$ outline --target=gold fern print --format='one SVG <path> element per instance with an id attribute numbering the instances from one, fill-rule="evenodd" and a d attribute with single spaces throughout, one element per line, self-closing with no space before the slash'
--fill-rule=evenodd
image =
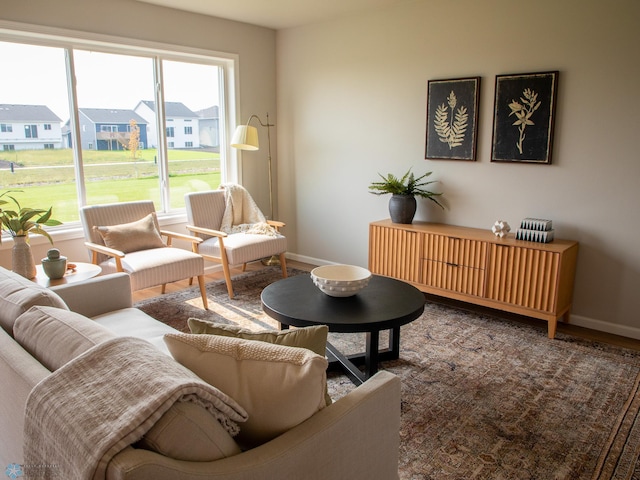
<path id="1" fill-rule="evenodd" d="M 453 89 L 447 98 L 448 106 L 443 103 L 436 108 L 434 123 L 435 130 L 438 136 L 440 141 L 449 145 L 450 150 L 454 147 L 460 146 L 463 144 L 468 124 L 468 115 L 467 108 L 461 105 L 456 112 L 457 98 Z"/>
<path id="2" fill-rule="evenodd" d="M 527 87 L 523 92 L 523 96 L 520 98 L 520 102 L 513 100 L 509 105 L 511 112 L 509 116 L 516 114 L 517 120 L 511 125 L 518 126 L 519 134 L 519 139 L 516 146 L 520 154 L 523 155 L 523 143 L 526 137 L 525 130 L 528 125 L 535 125 L 531 118 L 533 114 L 540 106 L 541 102 L 537 100 L 538 94 Z"/>

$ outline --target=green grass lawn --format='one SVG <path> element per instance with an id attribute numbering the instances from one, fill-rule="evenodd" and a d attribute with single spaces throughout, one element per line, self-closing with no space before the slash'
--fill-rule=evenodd
<path id="1" fill-rule="evenodd" d="M 75 172 L 71 150 L 40 150 L 9 152 L 0 152 L 0 184 L 3 190 L 20 190 L 14 194 L 22 206 L 45 209 L 53 205 L 53 218 L 65 223 L 79 221 Z M 144 150 L 139 152 L 141 157 L 133 163 L 128 151 L 83 151 L 83 161 L 88 204 L 109 203 L 148 199 L 153 200 L 157 210 L 161 211 L 158 166 L 155 161 L 156 150 Z M 194 150 L 170 150 L 169 159 L 170 209 L 184 209 L 184 194 L 191 191 L 217 188 L 221 181 L 219 154 Z M 15 162 L 13 171 L 6 165 L 6 161 Z"/>

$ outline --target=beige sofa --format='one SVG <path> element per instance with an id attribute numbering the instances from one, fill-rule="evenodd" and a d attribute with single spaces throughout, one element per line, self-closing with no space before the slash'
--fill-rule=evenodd
<path id="1" fill-rule="evenodd" d="M 105 469 L 105 478 L 114 479 L 310 479 L 397 479 L 399 438 L 400 400 L 400 383 L 398 378 L 387 372 L 380 372 L 367 382 L 333 403 L 319 410 L 308 419 L 257 447 L 236 449 L 233 453 L 214 461 L 190 461 L 171 458 L 137 442 L 126 446 L 112 457 Z M 146 340 L 158 348 L 151 349 L 164 359 L 169 355 L 163 337 L 174 330 L 132 307 L 129 279 L 125 273 L 98 277 L 83 283 L 63 286 L 49 290 L 0 267 L 0 378 L 4 386 L 0 391 L 0 465 L 18 468 L 24 463 L 25 409 L 30 392 L 43 380 L 55 376 L 55 369 L 45 368 L 49 357 L 59 358 L 58 349 L 78 355 L 59 368 L 64 369 L 79 359 L 82 349 L 79 343 L 60 342 L 55 332 L 40 339 L 35 347 L 29 341 L 29 318 L 39 311 L 49 310 L 75 316 L 74 320 L 90 330 L 100 325 L 110 332 L 103 338 L 129 336 Z M 178 439 L 196 450 L 203 445 L 194 437 Z M 14 336 L 14 325 L 21 325 L 19 332 L 23 339 L 20 343 Z M 34 358 L 33 349 L 43 353 L 44 360 Z M 102 335 L 92 336 L 99 349 Z M 70 314 L 67 310 L 83 315 Z"/>

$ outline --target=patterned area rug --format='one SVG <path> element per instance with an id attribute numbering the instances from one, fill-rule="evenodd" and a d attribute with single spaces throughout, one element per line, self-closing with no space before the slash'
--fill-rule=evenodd
<path id="1" fill-rule="evenodd" d="M 561 333 L 552 341 L 546 337 L 546 325 L 535 326 L 427 302 L 424 315 L 401 329 L 401 356 L 399 360 L 381 364 L 381 368 L 399 375 L 402 380 L 400 478 L 404 480 L 479 479 L 640 479 L 640 352 L 583 340 Z M 277 324 L 262 312 L 259 293 L 265 286 L 281 278 L 277 268 L 241 274 L 234 279 L 235 299 L 228 300 L 224 281 L 207 284 L 210 311 L 203 311 L 197 287 L 140 302 L 136 306 L 152 316 L 182 331 L 188 331 L 187 318 L 194 317 L 239 325 L 252 329 L 277 328 Z M 363 350 L 364 338 L 358 335 L 330 334 L 332 342 L 346 354 Z M 355 388 L 345 375 L 329 372 L 329 393 L 336 400 Z M 290 275 L 308 273 L 290 268 Z"/>

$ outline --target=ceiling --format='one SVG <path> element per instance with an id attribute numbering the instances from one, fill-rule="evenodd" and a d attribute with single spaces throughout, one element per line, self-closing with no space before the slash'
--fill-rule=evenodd
<path id="1" fill-rule="evenodd" d="M 411 0 L 137 0 L 142 2 L 207 15 L 238 21 L 275 29 L 281 29 L 295 27 L 323 21 L 367 10 L 373 10 L 405 2 Z"/>

